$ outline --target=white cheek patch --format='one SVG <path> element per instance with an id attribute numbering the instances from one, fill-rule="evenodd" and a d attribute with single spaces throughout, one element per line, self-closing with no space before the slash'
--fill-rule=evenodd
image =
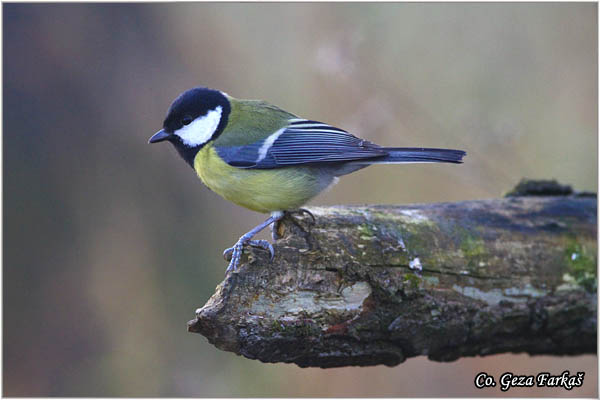
<path id="1" fill-rule="evenodd" d="M 210 140 L 215 132 L 220 122 L 222 113 L 222 106 L 218 106 L 213 110 L 209 111 L 205 116 L 197 118 L 189 124 L 174 132 L 175 135 L 179 136 L 184 144 L 189 147 L 195 147 L 203 144 Z"/>

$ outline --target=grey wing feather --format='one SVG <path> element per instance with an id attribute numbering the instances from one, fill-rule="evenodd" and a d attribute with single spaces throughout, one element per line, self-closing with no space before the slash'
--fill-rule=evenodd
<path id="1" fill-rule="evenodd" d="M 379 146 L 356 137 L 343 130 L 319 122 L 293 119 L 288 126 L 264 139 L 249 145 L 230 147 L 216 147 L 218 154 L 230 165 L 241 168 L 258 169 L 268 169 L 286 166 L 323 163 L 351 161 L 385 156 L 389 153 Z"/>

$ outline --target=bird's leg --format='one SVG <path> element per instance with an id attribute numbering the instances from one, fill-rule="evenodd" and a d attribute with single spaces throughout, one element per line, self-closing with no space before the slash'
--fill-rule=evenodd
<path id="1" fill-rule="evenodd" d="M 311 226 L 316 223 L 316 219 L 314 215 L 310 211 L 306 209 L 301 208 L 297 210 L 288 211 L 284 211 L 283 217 L 275 222 L 271 227 L 271 231 L 273 240 L 277 240 L 281 238 L 281 236 L 279 233 L 279 228 L 283 218 L 289 218 L 295 225 L 299 226 L 302 230 L 306 232 L 304 228 L 301 227 L 293 216 L 296 215 L 301 215 L 306 214 L 310 216 L 312 220 Z"/>
<path id="2" fill-rule="evenodd" d="M 269 225 L 278 221 L 285 215 L 281 212 L 274 212 L 268 219 L 251 230 L 242 236 L 240 238 L 233 247 L 226 249 L 223 254 L 226 259 L 230 254 L 231 259 L 226 271 L 228 272 L 236 270 L 240 261 L 244 245 L 248 244 L 252 246 L 259 247 L 269 251 L 271 255 L 271 261 L 273 258 L 275 253 L 272 245 L 265 240 L 251 240 L 253 237 Z"/>

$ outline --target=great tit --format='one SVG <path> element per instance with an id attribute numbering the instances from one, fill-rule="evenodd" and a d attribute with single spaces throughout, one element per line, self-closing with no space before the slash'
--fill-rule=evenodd
<path id="1" fill-rule="evenodd" d="M 236 204 L 261 213 L 272 213 L 268 219 L 241 237 L 232 248 L 225 250 L 224 256 L 232 255 L 226 272 L 237 270 L 244 245 L 258 246 L 270 251 L 272 260 L 274 253 L 272 245 L 265 240 L 251 240 L 256 234 L 271 224 L 277 224 L 288 211 L 296 210 L 324 190 L 337 182 L 339 176 L 345 175 L 373 164 L 438 162 L 461 163 L 466 153 L 460 150 L 443 149 L 383 147 L 355 136 L 342 129 L 320 122 L 301 118 L 264 101 L 237 99 L 221 91 L 199 87 L 184 92 L 170 106 L 162 128 L 149 139 L 149 143 L 170 142 L 208 188 Z M 277 229 L 273 229 L 273 238 L 276 239 Z"/>

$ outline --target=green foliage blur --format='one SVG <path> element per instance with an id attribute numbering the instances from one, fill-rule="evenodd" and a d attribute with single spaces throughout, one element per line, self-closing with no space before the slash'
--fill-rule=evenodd
<path id="1" fill-rule="evenodd" d="M 304 117 L 331 123 L 382 145 L 463 148 L 468 154 L 463 165 L 375 166 L 343 178 L 334 189 L 314 200 L 312 204 L 402 203 L 451 201 L 498 197 L 512 188 L 522 177 L 556 179 L 579 190 L 597 191 L 597 12 L 595 3 L 323 4 L 314 3 L 82 4 L 4 4 L 3 9 L 3 143 L 4 149 L 3 380 L 4 396 L 498 396 L 597 396 L 597 356 L 563 357 L 504 355 L 437 363 L 420 356 L 393 368 L 301 369 L 293 365 L 267 365 L 215 349 L 204 337 L 186 332 L 186 324 L 223 278 L 226 265 L 220 253 L 264 217 L 230 204 L 205 188 L 169 145 L 147 145 L 147 139 L 159 129 L 169 104 L 182 90 L 201 85 L 219 89 L 239 98 L 261 98 Z M 564 370 L 585 371 L 584 387 L 567 392 L 562 389 L 514 389 L 504 394 L 497 389 L 476 390 L 472 382 L 477 372 L 534 374 L 543 371 L 560 374 Z"/>

